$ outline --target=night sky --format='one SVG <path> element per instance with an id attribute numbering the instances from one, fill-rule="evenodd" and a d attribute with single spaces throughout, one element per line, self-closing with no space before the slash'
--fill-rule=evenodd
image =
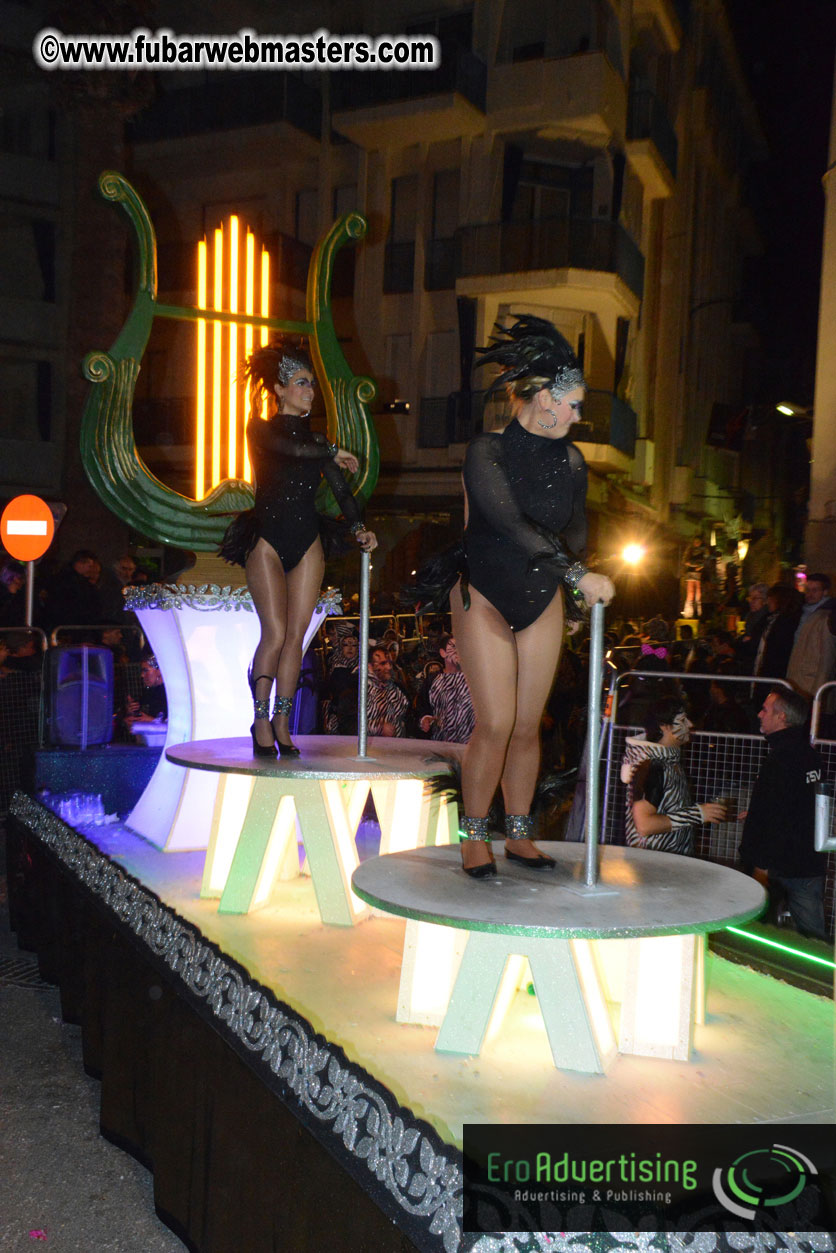
<path id="1" fill-rule="evenodd" d="M 764 324 L 767 352 L 773 367 L 761 399 L 769 399 L 769 390 L 809 406 L 813 399 L 824 198 L 821 180 L 827 165 L 836 32 L 836 0 L 727 0 L 743 68 L 747 74 L 770 149 L 770 160 L 754 174 L 755 203 L 766 237 L 767 291 Z"/>

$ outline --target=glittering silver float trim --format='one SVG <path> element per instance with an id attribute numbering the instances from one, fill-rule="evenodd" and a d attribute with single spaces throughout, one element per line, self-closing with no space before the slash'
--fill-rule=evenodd
<path id="1" fill-rule="evenodd" d="M 305 1020 L 277 1004 L 199 934 L 74 829 L 20 791 L 13 798 L 9 812 L 38 837 L 183 983 L 238 1040 L 290 1088 L 301 1110 L 319 1120 L 322 1143 L 330 1136 L 387 1189 L 413 1227 L 417 1220 L 426 1222 L 426 1237 L 420 1247 L 445 1253 L 754 1253 L 834 1253 L 833 1232 L 742 1233 L 625 1231 L 462 1234 L 462 1171 L 453 1147 L 447 1156 L 417 1121 L 411 1126 L 393 1095 L 371 1087 L 362 1071 L 342 1063 L 327 1042 L 321 1043 Z"/>
<path id="2" fill-rule="evenodd" d="M 726 1253 L 731 1250 L 747 1253 L 776 1253 L 785 1250 L 789 1253 L 830 1253 L 835 1247 L 830 1234 L 818 1232 L 766 1233 L 713 1232 L 665 1233 L 634 1231 L 610 1233 L 574 1233 L 570 1232 L 526 1233 L 507 1233 L 478 1237 L 465 1237 L 477 1241 L 467 1246 L 467 1253 Z"/>
<path id="3" fill-rule="evenodd" d="M 455 1253 L 461 1248 L 461 1209 L 462 1171 L 456 1150 L 451 1145 L 448 1154 L 437 1150 L 444 1143 L 428 1136 L 426 1124 L 417 1123 L 387 1090 L 370 1086 L 364 1073 L 339 1060 L 334 1047 L 317 1039 L 309 1023 L 272 1000 L 265 990 L 247 980 L 243 971 L 204 940 L 197 929 L 184 921 L 75 830 L 31 798 L 19 792 L 13 798 L 9 812 L 33 832 L 70 871 L 180 979 L 191 994 L 205 1002 L 208 1009 L 253 1054 L 289 1087 L 300 1108 L 320 1122 L 319 1137 L 326 1146 L 330 1136 L 345 1150 L 383 1186 L 415 1227 L 416 1220 L 427 1223 L 424 1249 Z"/>
<path id="4" fill-rule="evenodd" d="M 128 587 L 123 590 L 126 610 L 156 609 L 165 610 L 187 607 L 199 610 L 213 610 L 254 612 L 249 590 L 245 587 L 222 586 L 213 584 L 192 585 L 174 584 L 149 584 L 144 586 Z M 319 597 L 315 610 L 330 615 L 342 615 L 342 598 L 339 589 L 327 588 Z"/>

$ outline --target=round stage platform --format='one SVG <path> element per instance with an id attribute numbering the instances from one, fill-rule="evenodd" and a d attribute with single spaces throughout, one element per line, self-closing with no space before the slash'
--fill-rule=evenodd
<path id="1" fill-rule="evenodd" d="M 207 849 L 201 896 L 218 899 L 221 913 L 245 913 L 268 903 L 275 881 L 295 877 L 301 872 L 296 839 L 301 836 L 323 923 L 350 926 L 368 916 L 368 910 L 350 890 L 350 876 L 360 862 L 355 837 L 370 791 L 381 830 L 380 849 L 384 853 L 457 839 L 458 813 L 455 802 L 425 786 L 428 779 L 450 773 L 449 757 L 462 752 L 462 745 L 378 737 L 369 740 L 367 756 L 359 757 L 355 737 L 298 736 L 299 757 L 254 757 L 251 738 L 194 741 L 169 747 L 165 755 L 172 764 L 215 775 L 213 812 L 205 830 L 193 835 Z"/>
<path id="2" fill-rule="evenodd" d="M 708 932 L 750 920 L 763 911 L 765 892 L 754 879 L 729 868 L 692 858 L 634 848 L 601 846 L 599 883 L 593 889 L 584 886 L 584 844 L 550 843 L 547 851 L 558 861 L 555 870 L 531 870 L 503 858 L 503 843 L 493 844 L 499 875 L 476 882 L 463 874 L 459 848 L 451 846 L 410 850 L 364 861 L 355 872 L 351 883 L 355 892 L 370 905 L 407 918 L 473 931 L 529 936 L 583 938 L 623 938 Z"/>
<path id="3" fill-rule="evenodd" d="M 253 756 L 251 738 L 219 739 L 187 742 L 166 748 L 167 759 L 178 765 L 220 773 L 245 774 L 260 777 L 288 776 L 298 779 L 378 780 L 397 777 L 423 779 L 445 774 L 450 769 L 444 757 L 460 757 L 465 745 L 435 741 L 369 737 L 367 757 L 358 757 L 356 736 L 294 736 L 294 743 L 301 749 L 299 757 L 274 758 Z"/>
<path id="4" fill-rule="evenodd" d="M 498 876 L 475 881 L 463 874 L 457 847 L 418 848 L 367 860 L 353 872 L 352 891 L 370 905 L 407 919 L 397 1021 L 440 1025 L 435 1047 L 442 1052 L 479 1054 L 491 1026 L 501 1023 L 516 989 L 523 985 L 526 959 L 556 1067 L 603 1074 L 618 1052 L 686 1060 L 690 1055 L 696 1021 L 702 1020 L 704 991 L 704 933 L 753 918 L 762 911 L 766 896 L 758 883 L 735 870 L 685 857 L 630 848 L 601 847 L 599 883 L 587 888 L 584 879 L 586 846 L 569 842 L 549 845 L 558 865 L 552 870 L 535 870 L 504 860 L 502 842 L 494 843 Z M 608 1006 L 621 1004 L 617 1037 Z"/>

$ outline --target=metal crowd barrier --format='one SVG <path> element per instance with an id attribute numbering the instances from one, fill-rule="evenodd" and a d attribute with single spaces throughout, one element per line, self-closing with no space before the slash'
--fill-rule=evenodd
<path id="1" fill-rule="evenodd" d="M 755 780 L 768 751 L 767 741 L 760 733 L 746 734 L 693 730 L 689 744 L 682 749 L 682 762 L 691 784 L 694 802 L 704 803 L 721 796 L 736 799 L 736 813 L 747 810 Z M 618 725 L 618 696 L 628 682 L 635 678 L 673 680 L 693 684 L 701 682 L 753 686 L 765 692 L 776 686 L 792 688 L 785 680 L 758 680 L 754 686 L 751 676 L 702 675 L 689 673 L 635 671 L 615 676 L 611 682 L 611 703 L 609 724 L 604 720 L 605 732 L 601 758 L 604 780 L 601 829 L 601 842 L 620 844 L 625 842 L 627 790 L 619 775 L 627 738 L 644 733 L 639 725 Z M 694 855 L 732 867 L 737 860 L 737 850 L 742 833 L 742 823 L 732 821 L 699 828 Z M 825 890 L 825 916 L 832 931 L 836 922 L 836 855 L 830 853 Z M 811 734 L 811 741 L 824 758 L 826 779 L 836 779 L 836 740 L 824 740 Z M 814 701 L 812 726 L 814 730 L 819 726 L 822 694 L 836 683 L 828 683 L 819 690 Z"/>
<path id="2" fill-rule="evenodd" d="M 134 640 L 134 646 L 140 652 L 145 646 L 145 637 L 139 625 L 132 623 L 114 623 L 105 625 L 88 625 L 66 624 L 55 627 L 50 634 L 49 641 L 51 646 L 56 647 L 95 642 L 102 643 L 104 634 L 118 629 L 123 637 L 127 636 Z M 61 638 L 77 636 L 84 638 Z"/>
<path id="3" fill-rule="evenodd" d="M 6 814 L 12 796 L 25 778 L 27 757 L 47 742 L 47 699 L 46 666 L 50 642 L 42 629 L 20 625 L 0 628 L 0 641 L 17 643 L 25 636 L 35 640 L 40 655 L 37 662 L 26 668 L 13 669 L 0 665 L 0 817 Z M 141 662 L 137 661 L 116 666 L 114 677 L 114 708 L 117 712 L 114 727 L 114 740 L 131 741 L 120 720 L 128 698 L 140 699 L 142 694 Z M 67 626 L 57 628 L 53 635 L 53 646 L 60 646 L 60 633 L 66 630 L 88 634 L 102 631 L 100 627 Z M 140 647 L 145 643 L 139 627 L 124 624 L 119 630 L 138 632 L 137 641 Z"/>

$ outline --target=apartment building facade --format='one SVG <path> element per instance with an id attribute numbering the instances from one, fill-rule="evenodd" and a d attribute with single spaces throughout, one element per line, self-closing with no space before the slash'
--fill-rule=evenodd
<path id="1" fill-rule="evenodd" d="M 373 507 L 391 521 L 391 547 L 408 532 L 413 559 L 417 521 L 455 515 L 460 506 L 460 468 L 466 442 L 477 431 L 508 419 L 500 404 L 484 405 L 475 354 L 498 318 L 523 309 L 551 318 L 577 348 L 589 382 L 584 424 L 576 437 L 589 463 L 593 547 L 602 554 L 619 541 L 627 517 L 672 539 L 737 513 L 737 452 L 706 444 L 713 414 L 743 408 L 760 346 L 741 299 L 747 265 L 759 248 L 757 226 L 744 198 L 746 168 L 764 154 L 762 138 L 720 0 L 564 0 L 541 6 L 491 0 L 424 5 L 418 0 L 361 0 L 352 6 L 313 3 L 304 14 L 306 29 L 433 34 L 440 40 L 443 61 L 437 70 L 159 74 L 156 99 L 127 123 L 125 168 L 151 209 L 158 237 L 160 298 L 196 303 L 195 247 L 229 212 L 237 212 L 272 252 L 272 312 L 288 318 L 303 315 L 306 266 L 312 246 L 338 213 L 358 208 L 370 222 L 367 239 L 339 262 L 334 291 L 335 318 L 351 365 L 380 384 L 374 410 L 383 463 Z M 194 340 L 192 327 L 171 323 L 155 326 L 136 392 L 137 436 L 152 469 L 183 491 L 193 482 Z M 217 18 L 218 30 L 277 22 L 275 5 L 243 4 Z"/>

